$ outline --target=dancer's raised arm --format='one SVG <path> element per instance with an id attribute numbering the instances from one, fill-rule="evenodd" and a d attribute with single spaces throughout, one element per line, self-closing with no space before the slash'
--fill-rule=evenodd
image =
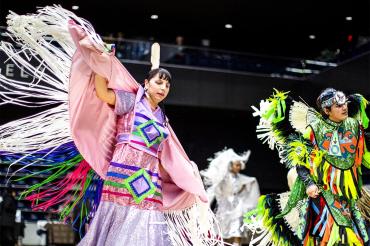
<path id="1" fill-rule="evenodd" d="M 108 81 L 103 77 L 97 74 L 95 74 L 95 86 L 96 96 L 101 100 L 109 104 L 110 105 L 115 105 L 116 98 L 115 94 L 113 90 L 108 88 Z"/>

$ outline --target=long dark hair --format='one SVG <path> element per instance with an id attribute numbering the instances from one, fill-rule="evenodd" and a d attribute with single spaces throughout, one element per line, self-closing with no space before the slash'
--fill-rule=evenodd
<path id="1" fill-rule="evenodd" d="M 163 68 L 157 68 L 149 71 L 146 79 L 149 80 L 156 76 L 158 74 L 160 79 L 166 80 L 171 83 L 172 77 L 169 71 Z"/>
<path id="2" fill-rule="evenodd" d="M 163 68 L 157 68 L 149 71 L 147 77 L 145 78 L 149 81 L 150 80 L 158 74 L 160 79 L 165 80 L 171 83 L 172 79 L 172 77 L 169 71 Z M 167 118 L 165 112 L 165 106 L 164 101 L 162 101 L 157 105 L 160 107 L 162 114 L 164 124 L 167 126 Z"/>

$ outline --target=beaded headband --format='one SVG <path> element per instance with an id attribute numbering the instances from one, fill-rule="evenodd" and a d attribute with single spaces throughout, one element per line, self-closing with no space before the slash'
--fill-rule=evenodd
<path id="1" fill-rule="evenodd" d="M 321 103 L 321 107 L 323 108 L 330 107 L 335 104 L 342 105 L 346 103 L 347 102 L 347 98 L 345 94 L 341 91 L 333 91 L 333 95 L 332 96 Z"/>

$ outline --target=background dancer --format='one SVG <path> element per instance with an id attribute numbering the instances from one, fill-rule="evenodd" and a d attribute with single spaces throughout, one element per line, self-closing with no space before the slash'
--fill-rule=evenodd
<path id="1" fill-rule="evenodd" d="M 216 217 L 220 224 L 223 237 L 229 242 L 235 245 L 241 245 L 242 239 L 246 240 L 250 236 L 246 228 L 242 229 L 243 221 L 243 214 L 255 208 L 257 204 L 260 193 L 258 183 L 255 177 L 250 177 L 239 172 L 245 169 L 246 164 L 252 151 L 249 150 L 241 155 L 236 154 L 233 149 L 225 149 L 225 150 L 215 153 L 215 157 L 210 159 L 209 167 L 201 173 L 204 178 L 204 182 L 209 187 L 207 191 L 210 202 L 215 198 L 216 200 Z"/>

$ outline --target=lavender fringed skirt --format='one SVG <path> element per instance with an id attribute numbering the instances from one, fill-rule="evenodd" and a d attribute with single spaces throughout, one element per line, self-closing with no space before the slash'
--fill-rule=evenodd
<path id="1" fill-rule="evenodd" d="M 86 235 L 78 245 L 111 246 L 122 246 L 126 245 L 135 246 L 168 246 L 172 245 L 164 218 L 163 212 L 161 212 L 162 205 L 162 186 L 161 171 L 159 167 L 159 160 L 155 157 L 125 144 L 121 144 L 116 147 L 107 175 L 102 192 L 102 199 Z"/>

